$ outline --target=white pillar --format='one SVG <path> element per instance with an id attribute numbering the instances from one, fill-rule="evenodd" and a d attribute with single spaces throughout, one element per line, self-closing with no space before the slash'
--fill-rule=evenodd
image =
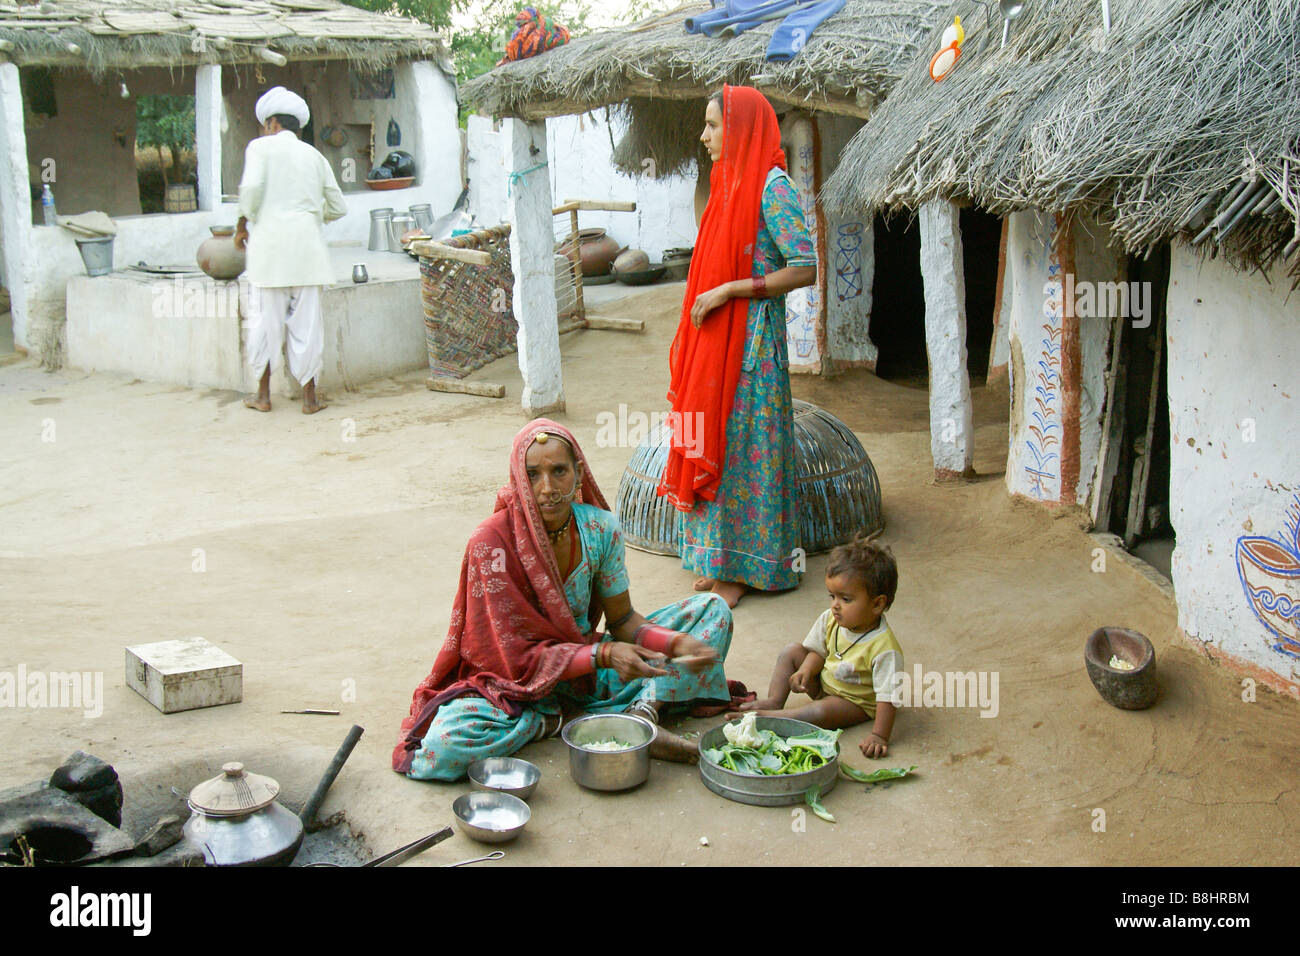
<path id="1" fill-rule="evenodd" d="M 958 207 L 946 201 L 931 201 L 920 208 L 921 260 L 925 299 L 925 320 L 929 375 L 931 443 L 936 479 L 942 480 L 972 476 L 973 437 L 972 409 L 967 366 L 964 266 Z"/>
<path id="2" fill-rule="evenodd" d="M 220 125 L 223 105 L 221 78 L 221 66 L 217 64 L 204 64 L 197 68 L 195 85 L 196 151 L 198 208 L 205 211 L 216 210 L 220 204 L 222 192 L 222 141 Z"/>
<path id="3" fill-rule="evenodd" d="M 787 342 L 790 371 L 820 372 L 825 328 L 820 282 L 826 266 L 819 258 L 819 280 L 812 285 L 793 290 L 786 295 Z M 819 228 L 816 197 L 818 186 L 815 176 L 814 149 L 815 138 L 811 119 L 801 116 L 790 126 L 789 139 L 791 148 L 789 171 L 804 213 L 805 222 L 815 249 L 819 247 Z"/>
<path id="4" fill-rule="evenodd" d="M 522 408 L 528 416 L 535 417 L 565 408 L 558 333 L 552 199 L 547 163 L 547 136 L 545 123 L 509 119 L 504 123 L 509 189 L 505 219 L 511 224 L 510 247 L 514 279 L 513 308 L 518 325 L 517 346 L 519 363 L 523 378 Z"/>
<path id="5" fill-rule="evenodd" d="M 29 272 L 33 265 L 31 261 L 32 205 L 29 190 L 29 177 L 23 106 L 18 67 L 9 61 L 0 64 L 0 247 L 3 251 L 3 280 L 10 293 L 14 341 L 17 347 L 29 348 L 28 331 L 28 292 Z"/>

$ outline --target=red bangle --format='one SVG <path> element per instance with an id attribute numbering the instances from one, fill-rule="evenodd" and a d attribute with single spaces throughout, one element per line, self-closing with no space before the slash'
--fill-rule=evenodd
<path id="1" fill-rule="evenodd" d="M 763 299 L 767 297 L 766 280 L 765 276 L 753 276 L 752 283 L 751 297 Z"/>
<path id="2" fill-rule="evenodd" d="M 635 633 L 634 638 L 636 644 L 655 652 L 670 654 L 678 632 L 653 624 L 647 623 L 640 626 Z"/>

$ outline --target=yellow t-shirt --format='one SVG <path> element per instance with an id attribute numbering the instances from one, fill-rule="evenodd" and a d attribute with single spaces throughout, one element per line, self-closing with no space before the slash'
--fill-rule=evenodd
<path id="1" fill-rule="evenodd" d="M 871 719 L 875 717 L 877 700 L 882 700 L 896 704 L 895 674 L 903 672 L 904 665 L 901 648 L 883 615 L 876 629 L 863 633 L 850 631 L 836 623 L 828 608 L 815 622 L 802 646 L 824 657 L 825 661 L 820 677 L 824 692 L 850 701 L 861 707 Z"/>

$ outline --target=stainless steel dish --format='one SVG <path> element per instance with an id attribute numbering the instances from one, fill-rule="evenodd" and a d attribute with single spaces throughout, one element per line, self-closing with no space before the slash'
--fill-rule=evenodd
<path id="1" fill-rule="evenodd" d="M 515 839 L 522 831 L 530 819 L 531 813 L 529 805 L 519 798 L 506 793 L 488 791 L 465 794 L 455 800 L 452 808 L 458 827 L 464 834 L 477 841 L 487 843 L 503 843 Z"/>
<path id="2" fill-rule="evenodd" d="M 531 796 L 539 783 L 541 774 L 540 769 L 528 761 L 511 757 L 478 760 L 468 768 L 469 779 L 476 790 L 506 793 L 525 800 Z"/>
<path id="3" fill-rule="evenodd" d="M 648 778 L 650 767 L 649 747 L 656 734 L 655 726 L 643 718 L 628 714 L 607 714 L 582 717 L 565 726 L 561 736 L 569 750 L 571 776 L 579 785 L 589 789 L 604 791 L 622 791 L 638 786 Z M 630 749 L 619 751 L 596 751 L 585 749 L 584 744 L 599 742 L 610 738 L 633 745 Z"/>
<path id="4" fill-rule="evenodd" d="M 781 806 L 803 803 L 808 789 L 818 785 L 823 797 L 832 790 L 838 778 L 838 756 L 821 767 L 799 774 L 762 776 L 737 773 L 714 764 L 702 755 L 704 750 L 722 747 L 726 742 L 721 725 L 705 733 L 699 740 L 701 756 L 698 766 L 702 780 L 707 788 L 729 800 L 757 806 Z M 798 736 L 818 730 L 815 726 L 804 721 L 788 718 L 757 717 L 756 728 L 771 730 L 782 737 Z"/>

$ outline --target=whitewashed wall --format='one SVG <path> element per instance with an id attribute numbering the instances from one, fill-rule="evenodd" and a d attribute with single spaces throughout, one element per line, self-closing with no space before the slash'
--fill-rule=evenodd
<path id="1" fill-rule="evenodd" d="M 645 250 L 652 261 L 661 261 L 664 249 L 694 246 L 697 231 L 694 216 L 695 175 L 669 177 L 658 181 L 648 176 L 629 176 L 616 171 L 611 162 L 611 136 L 617 144 L 623 131 L 618 121 L 607 121 L 604 109 L 581 115 L 552 118 L 546 121 L 551 188 L 556 204 L 570 198 L 637 202 L 636 212 L 581 212 L 581 228 L 605 228 L 620 244 Z M 494 130 L 492 119 L 472 115 L 468 121 L 468 171 L 471 209 L 481 226 L 500 223 L 505 213 L 507 182 L 500 133 Z"/>
<path id="2" fill-rule="evenodd" d="M 1046 502 L 1059 502 L 1061 495 L 1062 409 L 1060 350 L 1053 352 L 1062 324 L 1059 292 L 1054 300 L 1044 292 L 1049 282 L 1059 282 L 1060 254 L 1053 240 L 1054 218 L 1035 209 L 1011 214 L 1004 294 L 1010 297 L 1008 338 L 1011 403 L 1008 458 L 1005 479 L 1009 492 Z"/>
<path id="3" fill-rule="evenodd" d="M 345 217 L 324 227 L 324 238 L 331 243 L 367 242 L 370 210 L 388 205 L 403 211 L 414 203 L 429 202 L 436 216 L 449 211 L 460 192 L 460 140 L 456 133 L 456 95 L 454 81 L 431 62 L 401 63 L 396 70 L 397 103 L 402 109 L 403 147 L 415 154 L 423 169 L 417 184 L 407 189 L 387 191 L 362 190 L 345 194 L 349 210 Z M 24 225 L 19 220 L 28 210 L 25 202 L 5 211 L 4 238 L 16 237 L 6 248 L 6 280 L 13 296 L 15 344 L 35 350 L 51 365 L 62 361 L 67 279 L 85 271 L 72 235 L 62 228 Z M 236 222 L 236 205 L 226 203 L 214 210 L 192 213 L 118 217 L 113 253 L 114 268 L 122 269 L 142 260 L 151 264 L 193 266 L 198 245 L 210 235 L 209 226 Z M 216 162 L 228 170 L 232 140 L 228 131 Z M 0 88 L 9 115 L 17 108 L 12 102 L 18 91 Z M 20 134 L 0 144 L 27 151 L 26 141 Z M 234 161 L 242 169 L 242 145 Z M 62 208 L 61 213 L 81 212 L 81 208 Z M 13 287 L 21 280 L 21 293 Z"/>
<path id="4" fill-rule="evenodd" d="M 1087 505 L 1096 491 L 1105 401 L 1106 376 L 1114 318 L 1079 316 L 1075 338 L 1068 334 L 1065 312 L 1067 270 L 1072 269 L 1071 290 L 1083 283 L 1115 282 L 1125 277 L 1124 257 L 1109 246 L 1109 232 L 1094 221 L 1077 221 L 1061 245 L 1056 238 L 1060 220 L 1049 214 L 1033 210 L 1013 213 L 1009 218 L 1003 309 L 1007 320 L 1008 366 L 1011 382 L 1011 413 L 1006 483 L 1010 492 L 1044 502 Z M 1067 391 L 1076 389 L 1079 403 L 1072 424 L 1075 437 L 1067 448 L 1065 416 L 1071 413 Z M 1073 488 L 1062 484 L 1066 456 L 1077 455 L 1078 471 Z M 1078 382 L 1069 381 L 1071 352 L 1078 356 Z"/>
<path id="5" fill-rule="evenodd" d="M 1172 257 L 1167 337 L 1172 446 L 1171 477 L 1171 518 L 1178 540 L 1171 564 L 1181 629 L 1194 640 L 1207 642 L 1274 685 L 1300 695 L 1300 484 L 1300 296 L 1290 293 L 1291 283 L 1280 267 L 1263 277 L 1234 270 L 1220 259 L 1202 262 L 1197 252 L 1175 245 Z"/>

